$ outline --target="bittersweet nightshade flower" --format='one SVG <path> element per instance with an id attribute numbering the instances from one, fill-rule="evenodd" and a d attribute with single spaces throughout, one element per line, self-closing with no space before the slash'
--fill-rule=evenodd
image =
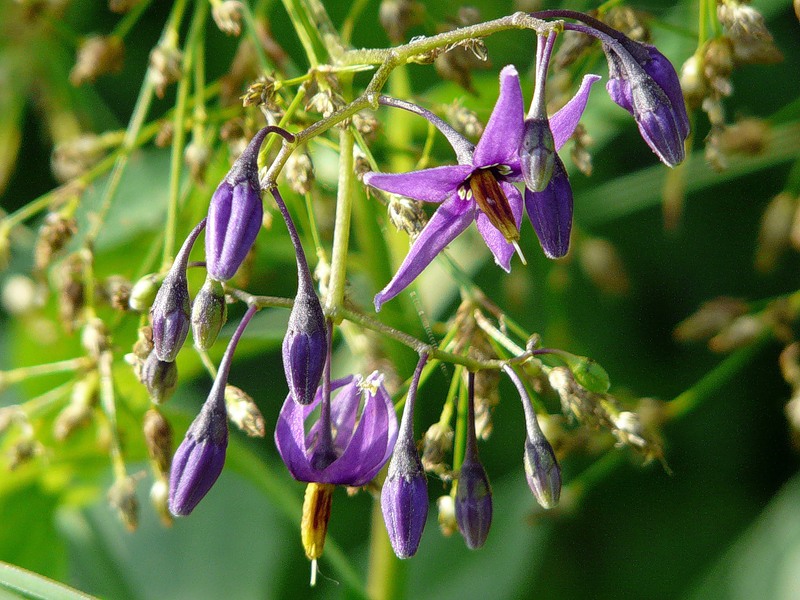
<path id="1" fill-rule="evenodd" d="M 510 272 L 510 261 L 517 245 L 522 209 L 522 197 L 511 182 L 522 179 L 519 151 L 524 133 L 524 111 L 522 93 L 516 69 L 510 65 L 501 70 L 499 96 L 483 135 L 477 145 L 473 145 L 451 127 L 427 111 L 409 103 L 382 97 L 380 103 L 412 111 L 425 117 L 445 135 L 455 150 L 459 164 L 400 174 L 366 173 L 364 183 L 379 189 L 423 201 L 441 204 L 413 244 L 406 258 L 391 281 L 374 299 L 376 310 L 407 287 L 442 250 L 474 221 L 499 266 Z M 586 76 L 576 96 L 549 120 L 556 150 L 560 148 L 571 135 L 578 123 L 592 83 L 597 80 L 597 76 Z"/>
<path id="2" fill-rule="evenodd" d="M 262 223 L 263 213 L 257 162 L 259 150 L 264 139 L 271 129 L 265 128 L 257 133 L 217 188 L 212 197 L 208 214 L 208 225 L 205 238 L 207 269 L 212 278 L 222 281 L 226 281 L 232 278 L 244 260 L 254 242 Z"/>
<path id="3" fill-rule="evenodd" d="M 549 509 L 555 506 L 560 498 L 562 483 L 560 468 L 551 445 L 542 432 L 526 389 L 519 377 L 510 366 L 506 365 L 503 369 L 512 381 L 519 392 L 526 423 L 526 438 L 524 448 L 523 461 L 527 482 L 537 501 L 543 508 Z"/>
<path id="4" fill-rule="evenodd" d="M 285 373 L 291 396 L 300 404 L 307 405 L 313 401 L 315 392 L 322 376 L 328 352 L 328 337 L 325 319 L 321 304 L 315 290 L 305 255 L 298 235 L 286 206 L 278 190 L 273 188 L 272 192 L 286 223 L 296 254 L 298 277 L 298 289 L 290 315 L 286 334 L 282 346 L 282 356 Z"/>
<path id="5" fill-rule="evenodd" d="M 469 392 L 468 397 L 467 436 L 464 458 L 459 473 L 455 501 L 455 515 L 459 530 L 470 549 L 477 549 L 483 546 L 487 538 L 492 518 L 492 491 L 486 472 L 478 457 L 474 418 L 474 373 L 470 372 L 468 376 Z"/>
<path id="6" fill-rule="evenodd" d="M 413 429 L 413 412 L 420 375 L 427 360 L 427 355 L 423 355 L 420 359 L 409 390 L 401 421 L 398 437 L 381 494 L 381 508 L 391 543 L 396 555 L 403 560 L 416 554 L 427 518 L 428 508 L 427 481 L 414 438 Z"/>
<path id="7" fill-rule="evenodd" d="M 376 371 L 363 380 L 360 376 L 350 376 L 330 383 L 331 392 L 338 390 L 338 394 L 329 401 L 323 398 L 322 388 L 318 389 L 313 402 L 308 405 L 297 405 L 290 393 L 281 409 L 275 429 L 275 440 L 278 451 L 292 476 L 299 481 L 350 486 L 362 486 L 371 481 L 389 459 L 397 437 L 397 420 L 390 396 L 383 386 L 383 376 Z M 306 434 L 305 421 L 320 404 L 320 417 Z M 359 412 L 362 396 L 364 400 L 363 409 Z"/>
<path id="8" fill-rule="evenodd" d="M 190 326 L 189 299 L 188 285 L 186 271 L 190 252 L 196 239 L 207 223 L 204 218 L 192 231 L 184 242 L 169 271 L 163 281 L 150 310 L 154 348 L 156 354 L 161 361 L 170 362 L 174 361 L 186 338 Z"/>
<path id="9" fill-rule="evenodd" d="M 186 516 L 191 513 L 217 480 L 224 465 L 228 440 L 228 430 L 225 391 L 233 355 L 240 338 L 250 320 L 256 311 L 256 307 L 250 307 L 243 317 L 228 345 L 222 359 L 210 393 L 200 412 L 189 428 L 184 439 L 173 457 L 170 477 L 169 510 L 174 516 Z"/>

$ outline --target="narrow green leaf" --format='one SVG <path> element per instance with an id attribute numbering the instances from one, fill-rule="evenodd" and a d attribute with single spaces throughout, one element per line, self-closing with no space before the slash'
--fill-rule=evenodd
<path id="1" fill-rule="evenodd" d="M 0 596 L 12 598 L 51 600 L 85 600 L 95 598 L 47 578 L 4 562 L 0 562 Z"/>

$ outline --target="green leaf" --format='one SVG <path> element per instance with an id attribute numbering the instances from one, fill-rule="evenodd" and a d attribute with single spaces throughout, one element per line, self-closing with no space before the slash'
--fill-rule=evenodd
<path id="1" fill-rule="evenodd" d="M 60 600 L 85 600 L 93 597 L 73 589 L 42 576 L 4 562 L 0 562 L 0 595 L 4 598 L 23 599 Z"/>

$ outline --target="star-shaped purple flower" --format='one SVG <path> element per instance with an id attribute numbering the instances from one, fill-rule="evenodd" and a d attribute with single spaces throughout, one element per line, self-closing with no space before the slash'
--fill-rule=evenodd
<path id="1" fill-rule="evenodd" d="M 275 442 L 280 455 L 293 477 L 299 481 L 350 486 L 362 486 L 372 480 L 389 459 L 397 439 L 398 427 L 395 411 L 389 395 L 383 385 L 383 376 L 376 371 L 365 379 L 358 376 L 351 376 L 331 382 L 331 392 L 338 391 L 327 407 L 323 401 L 322 388 L 318 388 L 313 402 L 308 405 L 298 405 L 289 394 L 281 410 L 275 429 Z M 305 422 L 318 406 L 321 408 L 320 419 L 313 423 L 306 434 Z M 365 401 L 360 411 L 362 395 Z"/>
<path id="2" fill-rule="evenodd" d="M 474 221 L 485 242 L 493 254 L 497 265 L 510 272 L 510 262 L 517 246 L 523 203 L 521 194 L 511 182 L 522 180 L 519 152 L 524 130 L 524 112 L 522 92 L 517 71 L 511 64 L 501 70 L 499 96 L 483 135 L 475 147 L 444 123 L 431 120 L 447 137 L 456 152 L 459 164 L 432 168 L 400 174 L 369 173 L 364 176 L 365 183 L 381 190 L 428 202 L 441 204 L 413 244 L 406 258 L 391 281 L 374 299 L 376 310 L 407 287 L 444 248 Z M 573 132 L 585 107 L 590 88 L 597 76 L 586 76 L 578 93 L 563 108 L 549 119 L 557 149 L 563 145 Z M 395 106 L 407 109 L 410 105 L 395 100 Z"/>

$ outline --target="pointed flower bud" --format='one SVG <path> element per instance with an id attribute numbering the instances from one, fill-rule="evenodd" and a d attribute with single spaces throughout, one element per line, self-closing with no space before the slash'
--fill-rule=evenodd
<path id="1" fill-rule="evenodd" d="M 458 529 L 464 538 L 468 549 L 478 549 L 484 545 L 491 525 L 492 515 L 492 491 L 486 472 L 478 457 L 474 418 L 474 373 L 470 372 L 468 378 L 468 403 L 467 434 L 465 454 L 458 478 L 455 501 L 455 513 Z"/>
<path id="2" fill-rule="evenodd" d="M 525 207 L 533 225 L 545 255 L 550 258 L 559 258 L 565 256 L 569 249 L 573 211 L 573 196 L 567 173 L 563 163 L 558 154 L 553 154 L 553 161 L 554 166 L 552 176 L 543 191 L 536 192 L 526 188 L 525 193 Z"/>
<path id="3" fill-rule="evenodd" d="M 150 311 L 153 333 L 154 351 L 161 361 L 170 362 L 174 361 L 184 342 L 188 333 L 190 323 L 188 282 L 186 272 L 188 264 L 189 255 L 196 239 L 207 223 L 204 218 L 192 231 L 184 242 L 172 266 L 164 279 Z"/>
<path id="4" fill-rule="evenodd" d="M 240 338 L 250 320 L 257 310 L 252 305 L 245 314 L 231 339 L 220 364 L 217 376 L 208 397 L 199 414 L 190 426 L 184 439 L 173 457 L 170 479 L 169 510 L 175 516 L 188 516 L 214 484 L 219 476 L 224 465 L 228 440 L 227 414 L 224 395 L 233 354 Z"/>
<path id="5" fill-rule="evenodd" d="M 216 340 L 219 333 L 227 318 L 227 306 L 224 291 L 220 282 L 212 278 L 208 277 L 195 298 L 192 307 L 191 319 L 192 331 L 195 345 L 202 350 L 206 350 L 212 347 Z"/>
<path id="6" fill-rule="evenodd" d="M 428 495 L 426 478 L 414 440 L 413 429 L 413 412 L 420 375 L 428 357 L 424 354 L 418 363 L 405 404 L 398 437 L 381 494 L 381 506 L 384 519 L 391 543 L 396 555 L 402 559 L 409 558 L 415 554 L 419 545 L 427 517 L 428 509 Z"/>
<path id="7" fill-rule="evenodd" d="M 260 228 L 263 216 L 263 208 L 260 193 L 257 162 L 259 150 L 269 129 L 265 128 L 257 133 L 217 188 L 212 197 L 209 209 L 205 242 L 208 274 L 213 278 L 222 281 L 230 280 L 241 265 L 253 244 Z"/>
<path id="8" fill-rule="evenodd" d="M 282 348 L 283 363 L 287 382 L 293 399 L 300 404 L 307 405 L 311 403 L 322 375 L 328 348 L 327 333 L 325 319 L 320 302 L 314 290 L 302 284 L 299 289 L 290 315 L 287 329 Z"/>
<path id="9" fill-rule="evenodd" d="M 673 167 L 685 159 L 684 141 L 689 134 L 689 122 L 678 76 L 673 66 L 655 47 L 624 38 L 623 42 L 604 46 L 609 66 L 609 79 L 607 89 L 613 101 L 633 115 L 643 138 L 663 163 Z"/>
<path id="10" fill-rule="evenodd" d="M 555 159 L 555 144 L 552 132 L 547 118 L 534 118 L 525 120 L 522 142 L 520 149 L 521 170 L 527 188 L 535 192 L 541 192 L 545 190 L 553 174 Z"/>
<path id="11" fill-rule="evenodd" d="M 162 404 L 168 400 L 173 394 L 177 386 L 178 373 L 177 372 L 177 367 L 174 361 L 167 362 L 160 360 L 154 350 L 148 356 L 141 368 L 141 378 L 146 387 L 151 400 L 156 404 Z"/>
<path id="12" fill-rule="evenodd" d="M 559 502 L 562 484 L 561 473 L 553 448 L 542 432 L 525 386 L 516 373 L 509 365 L 505 365 L 503 369 L 515 385 L 520 395 L 526 422 L 526 439 L 524 448 L 523 461 L 527 481 L 530 488 L 539 504 L 546 509 L 552 508 Z"/>
<path id="13" fill-rule="evenodd" d="M 328 352 L 328 336 L 325 318 L 319 299 L 315 291 L 305 254 L 296 229 L 286 206 L 278 190 L 273 188 L 272 193 L 286 223 L 296 254 L 298 277 L 298 290 L 289 319 L 287 330 L 282 347 L 282 355 L 285 374 L 291 395 L 298 404 L 307 405 L 313 402 L 315 393 L 321 379 Z"/>
<path id="14" fill-rule="evenodd" d="M 129 307 L 133 310 L 142 313 L 149 311 L 154 301 L 164 277 L 157 273 L 152 273 L 144 276 L 135 282 L 131 290 L 128 302 Z"/>
<path id="15" fill-rule="evenodd" d="M 191 425 L 173 458 L 170 479 L 169 510 L 175 516 L 188 516 L 214 484 L 221 473 L 225 460 L 228 437 L 227 418 L 224 401 L 224 383 L 220 384 L 218 378 L 200 413 Z"/>

